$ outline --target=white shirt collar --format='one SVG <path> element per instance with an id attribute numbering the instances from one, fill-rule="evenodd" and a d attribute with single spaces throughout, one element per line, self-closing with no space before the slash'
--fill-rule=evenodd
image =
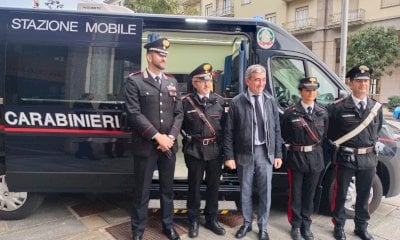
<path id="1" fill-rule="evenodd" d="M 359 102 L 362 102 L 360 101 L 364 102 L 364 106 L 367 106 L 367 97 L 366 97 L 363 99 L 359 99 L 352 95 L 351 96 L 352 98 L 354 103 L 358 108 L 359 106 Z"/>
<path id="2" fill-rule="evenodd" d="M 305 104 L 302 100 L 301 103 L 301 104 L 303 108 L 304 108 L 306 112 L 308 111 L 308 107 L 312 107 L 311 108 L 312 111 L 314 107 L 314 104 L 310 105 Z"/>

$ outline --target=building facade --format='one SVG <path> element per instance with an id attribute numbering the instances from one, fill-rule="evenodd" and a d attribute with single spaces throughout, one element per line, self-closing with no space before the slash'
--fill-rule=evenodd
<path id="1" fill-rule="evenodd" d="M 338 74 L 339 72 L 341 21 L 341 8 L 342 0 L 271 0 L 267 1 L 263 0 L 201 0 L 201 14 L 204 16 L 213 16 L 247 18 L 261 18 L 273 22 L 289 31 L 309 48 L 323 61 L 327 64 L 329 68 Z M 400 36 L 400 0 L 349 0 L 348 31 L 349 36 L 353 33 L 365 28 L 372 26 L 393 26 Z M 388 96 L 400 95 L 400 68 L 396 68 L 391 76 L 385 75 L 380 78 L 382 79 L 373 80 L 372 85 L 371 92 L 376 99 L 386 104 Z"/>

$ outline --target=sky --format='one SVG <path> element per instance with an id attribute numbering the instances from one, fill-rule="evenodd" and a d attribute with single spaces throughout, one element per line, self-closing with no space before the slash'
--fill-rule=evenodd
<path id="1" fill-rule="evenodd" d="M 0 0 L 0 7 L 6 7 L 25 8 L 32 8 L 34 0 Z M 64 4 L 63 10 L 76 10 L 77 8 L 77 3 L 88 2 L 96 2 L 100 3 L 104 1 L 100 0 L 58 0 L 63 4 Z M 46 0 L 39 0 L 40 5 L 39 9 L 48 9 L 48 8 L 45 4 Z"/>

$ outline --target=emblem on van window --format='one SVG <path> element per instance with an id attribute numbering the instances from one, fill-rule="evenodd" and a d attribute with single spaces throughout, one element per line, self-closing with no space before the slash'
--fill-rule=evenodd
<path id="1" fill-rule="evenodd" d="M 273 31 L 270 29 L 265 27 L 260 29 L 259 28 L 257 35 L 257 41 L 258 45 L 262 48 L 267 49 L 271 48 L 274 44 L 275 40 L 275 35 Z"/>

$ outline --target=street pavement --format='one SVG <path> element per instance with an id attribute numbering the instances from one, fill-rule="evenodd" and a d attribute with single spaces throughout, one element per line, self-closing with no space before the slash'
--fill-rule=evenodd
<path id="1" fill-rule="evenodd" d="M 26 219 L 14 221 L 0 221 L 0 240 L 116 240 L 130 240 L 130 218 L 129 213 L 131 198 L 124 194 L 100 195 L 70 194 L 49 194 L 40 208 Z M 383 199 L 381 205 L 372 216 L 369 228 L 376 240 L 400 240 L 400 196 L 392 198 Z M 268 230 L 271 239 L 290 239 L 289 233 L 290 227 L 287 220 L 286 209 L 286 197 L 274 197 L 272 202 L 271 215 Z M 235 239 L 234 235 L 241 223 L 240 215 L 233 212 L 219 216 L 227 232 L 225 236 L 218 236 L 203 227 L 200 228 L 199 240 L 224 239 Z M 332 226 L 330 217 L 318 214 L 314 214 L 312 228 L 316 238 L 322 240 L 332 239 Z M 161 230 L 158 216 L 150 216 L 148 229 L 156 233 L 152 235 L 146 235 L 145 239 L 167 239 L 160 234 Z M 189 239 L 187 235 L 187 222 L 185 214 L 175 214 L 176 229 L 181 233 L 181 239 Z M 345 229 L 348 239 L 359 239 L 352 233 L 354 226 L 353 221 L 348 220 Z M 248 233 L 244 240 L 258 239 L 258 231 L 257 226 L 254 222 L 252 232 Z M 223 206 L 227 203 L 222 201 L 219 206 Z"/>

